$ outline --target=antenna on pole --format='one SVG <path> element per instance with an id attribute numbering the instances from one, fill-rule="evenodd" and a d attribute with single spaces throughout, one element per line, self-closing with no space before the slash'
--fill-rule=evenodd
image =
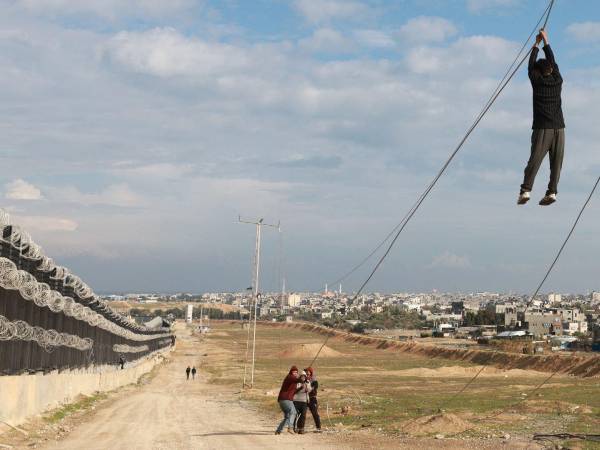
<path id="1" fill-rule="evenodd" d="M 256 237 L 254 263 L 252 278 L 253 304 L 249 307 L 250 314 L 248 324 L 248 334 L 246 348 L 246 354 L 244 366 L 244 371 L 243 388 L 246 388 L 246 381 L 249 343 L 250 325 L 252 314 L 252 309 L 254 310 L 253 331 L 252 359 L 250 388 L 253 388 L 255 361 L 256 337 L 256 325 L 258 308 L 259 292 L 260 257 L 261 241 L 261 230 L 263 226 L 280 229 L 280 221 L 277 225 L 264 223 L 264 217 L 254 221 L 250 220 L 243 220 L 239 214 L 238 216 L 238 223 L 251 224 L 256 225 Z"/>

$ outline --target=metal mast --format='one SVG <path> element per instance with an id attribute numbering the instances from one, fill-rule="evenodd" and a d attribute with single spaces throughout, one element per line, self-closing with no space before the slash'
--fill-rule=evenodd
<path id="1" fill-rule="evenodd" d="M 242 220 L 240 216 L 238 218 L 239 223 L 252 224 L 256 226 L 256 231 L 255 254 L 254 259 L 253 282 L 254 317 L 253 326 L 252 362 L 251 367 L 251 376 L 250 387 L 253 387 L 254 378 L 256 339 L 256 327 L 258 300 L 260 295 L 259 290 L 260 261 L 261 239 L 261 230 L 264 225 L 270 227 L 280 229 L 280 224 L 275 225 L 264 223 L 264 219 L 261 218 L 256 221 L 250 221 Z M 244 378 L 243 385 L 246 386 L 246 377 L 247 353 L 244 369 Z"/>

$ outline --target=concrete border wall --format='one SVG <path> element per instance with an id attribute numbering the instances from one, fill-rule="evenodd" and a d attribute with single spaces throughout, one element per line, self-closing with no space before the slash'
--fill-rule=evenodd
<path id="1" fill-rule="evenodd" d="M 114 366 L 105 366 L 42 374 L 11 376 L 0 376 L 0 420 L 14 426 L 24 422 L 28 418 L 72 402 L 80 395 L 90 395 L 96 392 L 106 392 L 129 384 L 136 383 L 141 376 L 151 371 L 157 365 L 171 349 L 167 349 L 155 353 L 132 363 L 130 367 L 126 367 L 122 370 Z"/>

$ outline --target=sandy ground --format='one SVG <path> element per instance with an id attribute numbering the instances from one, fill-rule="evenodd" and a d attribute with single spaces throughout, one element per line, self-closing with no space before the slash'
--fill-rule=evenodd
<path id="1" fill-rule="evenodd" d="M 341 449 L 429 449 L 439 447 L 450 449 L 539 449 L 538 445 L 528 441 L 493 439 L 446 439 L 394 437 L 384 436 L 373 430 L 342 432 L 309 433 L 304 435 L 274 435 L 276 421 L 260 413 L 250 405 L 240 401 L 233 389 L 208 384 L 202 374 L 194 381 L 185 379 L 185 366 L 199 360 L 206 351 L 214 350 L 190 335 L 186 329 L 180 328 L 178 332 L 178 346 L 171 356 L 170 361 L 158 369 L 156 375 L 140 386 L 133 386 L 119 390 L 96 408 L 69 426 L 67 431 L 48 440 L 12 441 L 13 449 L 30 448 L 50 450 L 167 449 L 171 450 L 184 449 Z"/>
<path id="2" fill-rule="evenodd" d="M 223 449 L 227 448 L 264 449 L 343 448 L 326 442 L 329 437 L 315 434 L 274 436 L 275 423 L 269 420 L 262 418 L 239 402 L 234 393 L 207 384 L 201 374 L 195 381 L 185 379 L 185 368 L 189 362 L 198 360 L 204 351 L 201 344 L 195 342 L 186 330 L 179 330 L 178 348 L 172 355 L 171 361 L 159 370 L 158 374 L 146 385 L 131 391 L 94 414 L 93 420 L 77 427 L 62 440 L 40 448 L 65 450 L 120 449 Z"/>

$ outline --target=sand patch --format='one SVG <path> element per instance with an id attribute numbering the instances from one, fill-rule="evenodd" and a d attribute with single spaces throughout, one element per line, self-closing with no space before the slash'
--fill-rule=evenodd
<path id="1" fill-rule="evenodd" d="M 472 366 L 468 367 L 456 366 L 446 366 L 434 369 L 426 368 L 417 368 L 394 371 L 386 371 L 385 374 L 403 377 L 425 377 L 429 378 L 448 377 L 472 377 L 480 371 L 481 366 Z M 517 369 L 504 370 L 490 366 L 486 366 L 478 377 L 500 377 L 513 378 L 536 377 L 543 377 L 547 374 L 538 371 Z"/>
<path id="2" fill-rule="evenodd" d="M 449 433 L 453 434 L 462 432 L 467 430 L 473 428 L 472 424 L 453 414 L 442 413 L 428 416 L 421 417 L 415 420 L 408 421 L 406 426 L 402 430 L 410 434 L 418 436 L 438 433 L 440 434 Z"/>
<path id="3" fill-rule="evenodd" d="M 279 357 L 284 358 L 314 358 L 320 350 L 319 357 L 320 358 L 334 357 L 343 356 L 343 354 L 325 345 L 321 350 L 322 344 L 315 343 L 313 344 L 303 344 L 297 345 L 290 349 L 284 351 L 278 354 Z"/>

